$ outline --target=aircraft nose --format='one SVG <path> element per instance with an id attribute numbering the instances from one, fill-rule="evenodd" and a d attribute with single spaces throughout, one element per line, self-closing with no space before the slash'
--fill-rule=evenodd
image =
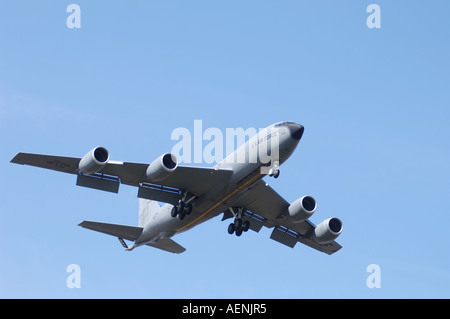
<path id="1" fill-rule="evenodd" d="M 304 131 L 304 127 L 302 125 L 294 123 L 287 124 L 290 131 L 291 136 L 293 139 L 300 140 L 302 136 Z"/>

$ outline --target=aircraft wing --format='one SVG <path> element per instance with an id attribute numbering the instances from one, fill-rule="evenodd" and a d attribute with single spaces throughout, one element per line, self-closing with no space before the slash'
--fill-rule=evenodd
<path id="1" fill-rule="evenodd" d="M 23 165 L 28 165 L 78 175 L 77 185 L 99 189 L 107 191 L 118 192 L 118 184 L 121 183 L 133 186 L 141 186 L 141 183 L 146 183 L 146 170 L 150 164 L 115 161 L 109 161 L 98 173 L 85 175 L 79 175 L 78 168 L 81 158 L 25 153 L 18 153 L 10 162 Z M 160 186 L 183 190 L 186 190 L 198 197 L 217 185 L 226 183 L 232 174 L 232 170 L 187 166 L 179 165 L 173 173 L 166 178 L 155 183 Z M 158 194 L 153 191 L 152 195 L 157 194 L 155 200 L 164 201 L 164 198 L 169 196 Z M 168 202 L 172 202 L 169 198 Z"/>
<path id="2" fill-rule="evenodd" d="M 232 170 L 224 169 L 219 169 L 203 167 L 185 166 L 178 166 L 173 173 L 163 180 L 155 183 L 164 186 L 174 188 L 187 190 L 195 195 L 200 196 L 212 188 L 219 183 L 226 183 L 232 174 Z M 145 174 L 149 164 L 126 162 L 113 162 L 109 161 L 106 165 L 100 172 L 100 173 L 119 177 L 122 183 L 134 186 L 139 186 L 139 184 L 145 181 Z"/>
<path id="3" fill-rule="evenodd" d="M 302 222 L 297 223 L 289 222 L 286 218 L 282 218 L 283 213 L 285 213 L 290 204 L 266 183 L 262 180 L 258 180 L 232 205 L 236 207 L 243 207 L 250 212 L 245 213 L 244 219 L 250 220 L 250 228 L 256 231 L 260 230 L 262 226 L 270 227 L 274 227 L 271 238 L 290 247 L 294 247 L 297 242 L 300 242 L 315 249 L 328 254 L 332 254 L 343 247 L 334 241 L 324 244 L 320 244 L 313 240 L 311 236 L 316 226 L 308 219 Z"/>

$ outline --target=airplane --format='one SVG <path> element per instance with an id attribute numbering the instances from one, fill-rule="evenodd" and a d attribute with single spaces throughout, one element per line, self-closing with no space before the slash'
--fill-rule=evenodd
<path id="1" fill-rule="evenodd" d="M 18 153 L 10 162 L 38 167 L 76 175 L 76 185 L 110 192 L 118 193 L 120 184 L 130 185 L 138 188 L 139 208 L 138 226 L 131 226 L 83 220 L 78 226 L 117 237 L 125 250 L 130 251 L 140 246 L 146 245 L 178 254 L 187 250 L 171 238 L 175 235 L 181 233 L 222 214 L 222 221 L 233 218 L 227 230 L 230 235 L 240 236 L 249 229 L 258 232 L 264 227 L 273 228 L 270 238 L 292 248 L 299 242 L 330 255 L 342 248 L 335 240 L 343 231 L 343 223 L 336 217 L 328 218 L 316 226 L 309 219 L 317 209 L 317 202 L 311 195 L 302 196 L 290 204 L 269 186 L 262 178 L 268 175 L 277 178 L 280 173 L 280 166 L 289 158 L 296 148 L 304 132 L 304 126 L 291 121 L 286 121 L 273 124 L 260 131 L 213 167 L 203 167 L 179 165 L 177 158 L 172 153 L 165 153 L 149 164 L 117 161 L 110 160 L 110 153 L 105 147 L 95 147 L 82 158 L 23 153 Z M 269 161 L 264 154 L 276 154 Z M 133 242 L 129 246 L 125 240 Z"/>

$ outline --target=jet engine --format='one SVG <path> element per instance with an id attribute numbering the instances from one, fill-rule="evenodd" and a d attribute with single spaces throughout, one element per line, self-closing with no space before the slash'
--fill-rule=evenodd
<path id="1" fill-rule="evenodd" d="M 295 201 L 288 207 L 287 212 L 287 216 L 290 221 L 296 223 L 301 222 L 307 219 L 315 212 L 316 208 L 316 203 L 315 199 L 311 196 L 303 196 Z"/>
<path id="2" fill-rule="evenodd" d="M 321 244 L 330 242 L 336 239 L 341 233 L 343 229 L 343 225 L 341 221 L 337 218 L 329 218 L 316 226 L 314 230 L 313 237 L 315 241 Z"/>
<path id="3" fill-rule="evenodd" d="M 152 182 L 159 181 L 164 179 L 174 172 L 178 165 L 177 159 L 174 155 L 170 153 L 166 153 L 159 157 L 149 165 L 146 171 L 146 175 L 148 180 Z"/>
<path id="4" fill-rule="evenodd" d="M 93 174 L 101 170 L 106 164 L 109 160 L 109 153 L 107 149 L 103 147 L 96 147 L 90 151 L 80 160 L 78 169 L 81 173 L 86 174 Z"/>

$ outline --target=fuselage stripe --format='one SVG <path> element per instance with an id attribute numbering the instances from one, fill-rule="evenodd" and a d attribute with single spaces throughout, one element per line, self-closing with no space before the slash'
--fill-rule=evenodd
<path id="1" fill-rule="evenodd" d="M 184 226 L 176 230 L 176 232 L 180 231 L 190 226 L 209 213 L 214 209 L 224 202 L 239 191 L 257 178 L 260 177 L 260 174 L 257 174 L 241 186 L 233 191 L 225 197 L 210 208 L 197 218 L 192 221 Z"/>

